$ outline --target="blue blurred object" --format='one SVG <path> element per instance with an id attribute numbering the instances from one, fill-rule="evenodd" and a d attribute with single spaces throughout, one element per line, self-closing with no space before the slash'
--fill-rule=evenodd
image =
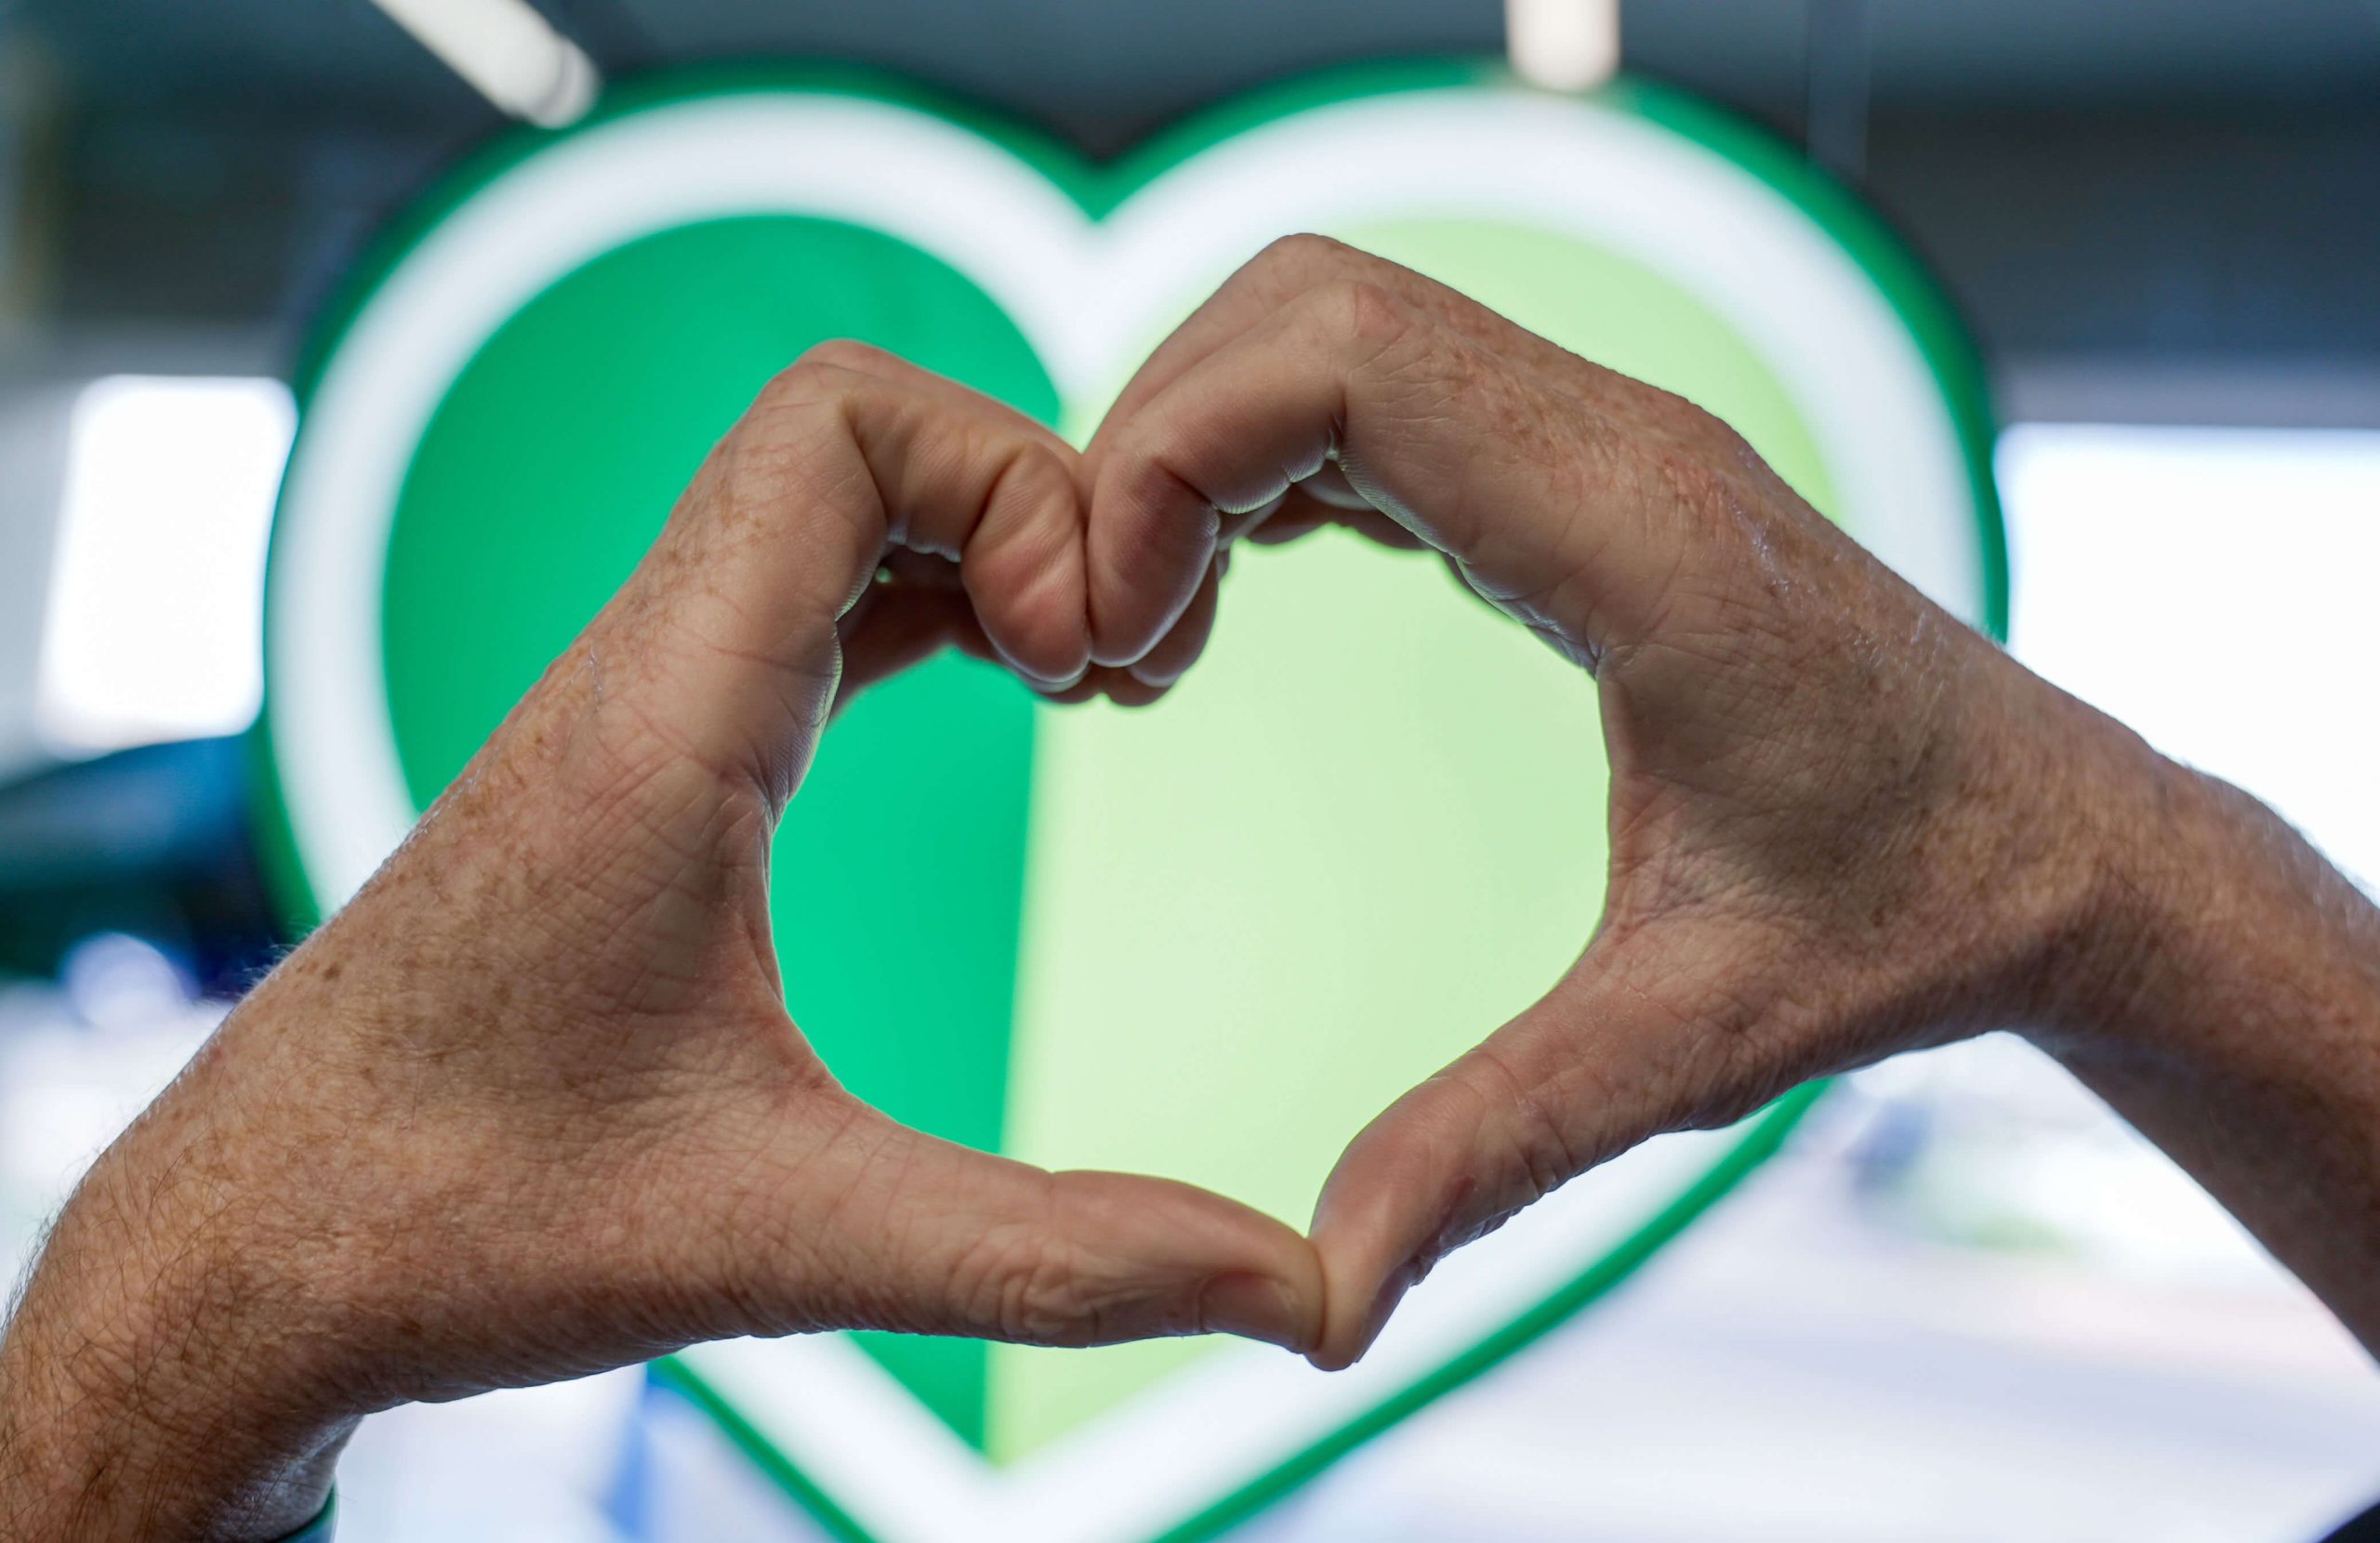
<path id="1" fill-rule="evenodd" d="M 142 940 L 182 972 L 192 989 L 208 996 L 237 996 L 270 959 L 280 938 L 257 858 L 247 808 L 248 753 L 242 739 L 219 738 L 143 747 L 50 771 L 0 790 L 0 973 L 46 978 L 58 975 L 79 943 L 101 933 Z"/>
<path id="2" fill-rule="evenodd" d="M 83 1022 L 96 1029 L 141 1026 L 190 1005 L 197 993 L 186 967 L 151 941 L 122 932 L 102 932 L 86 938 L 70 947 L 60 969 L 60 982 L 71 1009 Z"/>

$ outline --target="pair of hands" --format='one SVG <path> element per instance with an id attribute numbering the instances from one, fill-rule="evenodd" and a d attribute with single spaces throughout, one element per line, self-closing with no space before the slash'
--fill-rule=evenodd
<path id="1" fill-rule="evenodd" d="M 275 971 L 93 1172 L 61 1219 L 1 1357 L 0 1512 L 43 1535 L 270 1536 L 311 1514 L 345 1431 L 370 1410 L 581 1375 L 710 1339 L 861 1326 L 1065 1344 L 1223 1330 L 1273 1341 L 1334 1368 L 1355 1360 L 1431 1262 L 1575 1175 L 1657 1132 L 1731 1122 L 1799 1081 L 1984 1028 L 2024 1023 L 2086 1062 L 2151 984 L 2141 964 L 2171 874 L 2144 863 L 2197 785 L 1926 602 L 1812 511 L 1729 430 L 1688 403 L 1579 360 L 1421 277 L 1316 238 L 1292 239 L 1246 267 L 1145 363 L 1083 455 L 1001 406 L 868 349 L 828 344 L 780 376 L 710 456 L 645 560 L 359 896 Z M 841 701 L 949 643 L 1002 662 L 1051 697 L 1151 701 L 1196 661 L 1235 540 L 1287 540 L 1327 522 L 1442 553 L 1469 586 L 1597 678 L 1611 776 L 1607 914 L 1576 964 L 1541 1001 L 1383 1113 L 1345 1152 L 1306 1236 L 1217 1195 L 1150 1177 L 1041 1171 L 906 1129 L 844 1093 L 786 1013 L 765 907 L 771 831 Z"/>

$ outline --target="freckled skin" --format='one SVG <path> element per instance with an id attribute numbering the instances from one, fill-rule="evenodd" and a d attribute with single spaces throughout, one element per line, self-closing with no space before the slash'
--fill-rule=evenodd
<path id="1" fill-rule="evenodd" d="M 711 455 L 638 572 L 528 694 L 364 890 L 275 970 L 90 1174 L 60 1218 L 0 1352 L 0 1537 L 270 1539 L 318 1510 L 345 1433 L 372 1410 L 587 1374 L 707 1339 L 856 1325 L 1069 1344 L 1224 1328 L 1309 1349 L 1321 1321 L 1319 1269 L 1306 1240 L 1275 1220 L 1183 1184 L 1118 1175 L 1045 1172 L 922 1137 L 850 1098 L 786 1016 L 767 919 L 768 838 L 831 706 L 949 641 L 1062 681 L 1086 664 L 1079 505 L 1069 448 L 1005 409 L 869 349 L 831 344 L 785 373 Z"/>
<path id="2" fill-rule="evenodd" d="M 1353 1361 L 1430 1264 L 1569 1178 L 1657 1132 L 1732 1122 L 1802 1080 L 1995 1028 L 2030 1034 L 2205 1181 L 2371 1345 L 2380 1345 L 2380 923 L 2366 900 L 2254 800 L 2163 760 L 2120 726 L 2038 679 L 1913 591 L 1808 508 L 1728 429 L 1685 401 L 1586 363 L 1417 274 L 1316 237 L 1296 237 L 1267 249 L 1164 343 L 1126 389 L 1086 454 L 1093 671 L 1081 691 L 1119 688 L 1147 701 L 1193 664 L 1212 612 L 1213 554 L 1197 534 L 1236 509 L 1266 511 L 1238 534 L 1271 542 L 1338 522 L 1395 545 L 1435 547 L 1471 587 L 1595 676 L 1610 765 L 1607 909 L 1576 964 L 1541 1001 L 1386 1111 L 1349 1146 L 1316 1212 L 1330 1303 L 1318 1365 Z"/>
<path id="3" fill-rule="evenodd" d="M 1800 1080 L 1996 1027 L 2030 1034 L 2187 1165 L 2365 1339 L 2380 1345 L 2380 921 L 2366 900 L 2252 799 L 2167 762 L 1930 605 L 1805 507 L 1735 435 L 1687 402 L 1600 369 L 1395 266 L 1309 236 L 1276 245 L 1241 271 L 1147 362 L 1084 456 L 972 394 L 858 345 L 827 345 L 778 379 L 709 458 L 639 571 L 529 694 L 364 892 L 277 969 L 94 1169 L 60 1219 L 0 1349 L 0 1537 L 270 1539 L 314 1513 L 347 1431 L 377 1408 L 574 1376 L 713 1337 L 858 1325 L 1072 1344 L 1225 1327 L 1346 1365 L 1434 1260 L 1587 1167 L 1659 1131 L 1730 1122 Z M 845 1095 L 784 1014 L 766 913 L 767 837 L 835 706 L 947 642 L 1010 665 L 1052 698 L 1152 702 L 1198 657 L 1235 539 L 1283 541 L 1329 522 L 1443 556 L 1470 586 L 1596 678 L 1611 767 L 1606 916 L 1548 996 L 1387 1110 L 1347 1148 L 1306 1239 L 1212 1194 L 1131 1176 L 1046 1173 L 925 1139 Z"/>

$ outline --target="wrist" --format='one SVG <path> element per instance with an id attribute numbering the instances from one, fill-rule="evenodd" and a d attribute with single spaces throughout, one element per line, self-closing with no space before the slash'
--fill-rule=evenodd
<path id="1" fill-rule="evenodd" d="M 336 1457 L 355 1418 L 324 1406 L 305 1388 L 303 1317 L 294 1317 L 274 1250 L 245 1236 L 237 1185 L 217 1188 L 193 1145 L 177 1140 L 170 1108 L 162 1106 L 101 1159 L 60 1215 L 0 1346 L 0 1535 L 67 1538 L 162 1536 L 260 1543 L 296 1532 L 323 1510 Z M 197 1190 L 215 1194 L 213 1207 L 192 1207 Z"/>
<path id="2" fill-rule="evenodd" d="M 2069 1061 L 2197 1066 L 2209 1075 L 2252 1075 L 2302 1051 L 2309 1059 L 2334 1048 L 2340 1033 L 2360 1039 L 2362 1019 L 2380 1000 L 2380 918 L 2358 890 L 2262 802 L 2228 784 L 2142 747 L 2122 784 L 2131 789 L 2122 818 L 2105 828 L 2085 966 L 2049 1027 L 2054 1051 Z"/>
<path id="3" fill-rule="evenodd" d="M 2379 1355 L 2380 1349 L 2380 911 L 2281 819 L 2241 790 L 2168 762 L 2142 781 L 2128 835 L 2108 851 L 2108 899 L 2092 943 L 2093 965 L 2063 1020 L 2036 1034 L 2043 1047 L 2203 1185 Z"/>
<path id="4" fill-rule="evenodd" d="M 2121 751 L 2095 763 L 2080 840 L 2089 874 L 2087 899 L 2066 948 L 2045 969 L 2044 1009 L 2031 1027 L 2031 1037 L 2060 1059 L 2126 1059 L 2163 1054 L 2172 1008 L 2188 975 L 2220 890 L 2210 871 L 2222 864 L 2216 786 L 2202 774 L 2158 753 L 2120 729 Z"/>

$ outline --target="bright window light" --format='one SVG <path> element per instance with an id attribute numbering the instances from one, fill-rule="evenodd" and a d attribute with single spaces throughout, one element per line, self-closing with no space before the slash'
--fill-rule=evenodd
<path id="1" fill-rule="evenodd" d="M 2165 752 L 2234 782 L 2266 800 L 2347 870 L 2368 882 L 2380 880 L 2380 803 L 2372 796 L 2380 734 L 2370 682 L 2380 665 L 2380 431 L 2233 429 L 2028 424 L 2003 435 L 1997 457 L 2016 568 L 2012 647 L 2030 666 L 2125 721 Z"/>
<path id="2" fill-rule="evenodd" d="M 148 743 L 239 732 L 254 719 L 261 700 L 260 619 L 265 544 L 277 484 L 294 435 L 295 413 L 287 388 L 271 379 L 116 376 L 96 380 L 80 394 L 73 411 L 65 492 L 45 615 L 36 711 L 41 734 L 60 754 L 90 754 Z"/>

